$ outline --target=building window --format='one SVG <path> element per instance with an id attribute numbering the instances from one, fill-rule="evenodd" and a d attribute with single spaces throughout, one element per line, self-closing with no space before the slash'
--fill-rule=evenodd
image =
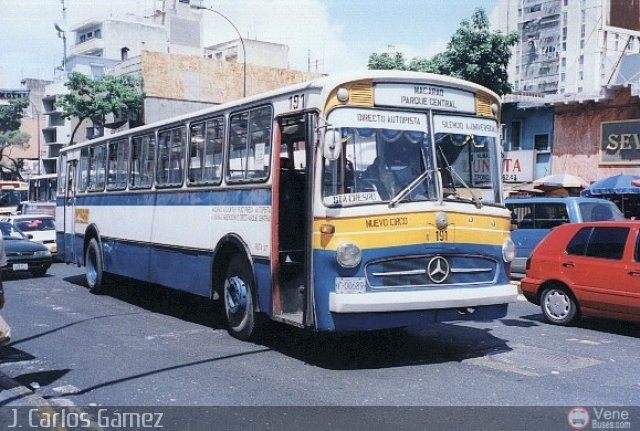
<path id="1" fill-rule="evenodd" d="M 521 126 L 521 122 L 519 121 L 513 121 L 511 124 L 510 149 L 513 150 L 520 150 L 520 144 Z"/>
<path id="2" fill-rule="evenodd" d="M 534 135 L 534 149 L 539 152 L 548 152 L 550 151 L 549 144 L 549 135 L 547 134 L 540 134 L 538 135 Z"/>

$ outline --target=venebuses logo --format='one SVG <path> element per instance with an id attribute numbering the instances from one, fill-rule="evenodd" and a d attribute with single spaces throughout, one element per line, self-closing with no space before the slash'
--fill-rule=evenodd
<path id="1" fill-rule="evenodd" d="M 590 417 L 589 413 L 587 409 L 582 407 L 573 407 L 568 413 L 567 419 L 570 426 L 574 429 L 578 430 L 582 430 L 588 427 L 590 421 Z"/>

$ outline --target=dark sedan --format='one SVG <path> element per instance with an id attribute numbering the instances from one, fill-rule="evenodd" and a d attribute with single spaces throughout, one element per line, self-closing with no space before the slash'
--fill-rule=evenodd
<path id="1" fill-rule="evenodd" d="M 52 256 L 50 251 L 44 244 L 32 241 L 20 231 L 11 224 L 7 222 L 0 222 L 0 229 L 2 232 L 5 250 L 7 257 L 7 265 L 1 269 L 9 273 L 24 271 L 29 271 L 35 276 L 44 276 L 52 263 Z"/>

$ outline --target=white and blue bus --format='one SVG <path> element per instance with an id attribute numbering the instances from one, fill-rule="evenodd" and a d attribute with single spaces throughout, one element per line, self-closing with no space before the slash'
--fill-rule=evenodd
<path id="1" fill-rule="evenodd" d="M 222 301 L 231 335 L 247 340 L 265 317 L 318 331 L 352 331 L 394 328 L 440 321 L 502 318 L 518 292 L 509 279 L 509 266 L 515 255 L 510 235 L 510 214 L 503 201 L 499 131 L 499 96 L 477 85 L 448 77 L 410 72 L 373 71 L 347 76 L 325 77 L 65 148 L 60 153 L 56 215 L 59 251 L 65 261 L 86 266 L 86 284 L 95 291 L 104 288 L 106 276 L 113 273 Z"/>

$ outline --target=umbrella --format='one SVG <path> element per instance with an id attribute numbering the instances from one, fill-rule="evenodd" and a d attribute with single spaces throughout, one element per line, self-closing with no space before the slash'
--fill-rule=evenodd
<path id="1" fill-rule="evenodd" d="M 583 179 L 579 177 L 572 175 L 562 173 L 564 174 L 556 174 L 543 177 L 539 179 L 533 181 L 533 186 L 540 189 L 569 188 L 584 188 L 588 186 L 588 183 Z"/>
<path id="2" fill-rule="evenodd" d="M 604 178 L 593 183 L 585 190 L 580 193 L 584 196 L 614 195 L 635 194 L 640 195 L 640 176 L 634 175 L 619 174 Z"/>

